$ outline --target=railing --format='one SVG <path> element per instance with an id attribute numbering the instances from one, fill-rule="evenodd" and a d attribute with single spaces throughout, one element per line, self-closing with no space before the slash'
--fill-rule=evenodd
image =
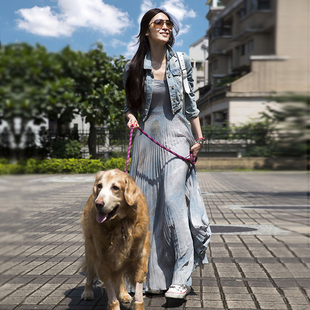
<path id="1" fill-rule="evenodd" d="M 206 139 L 205 143 L 201 152 L 201 156 L 210 157 L 235 157 L 242 156 L 253 147 L 256 146 L 260 135 L 263 140 L 264 132 L 250 131 L 235 131 L 228 128 L 226 129 L 222 128 L 217 130 L 203 130 L 203 134 Z M 101 156 L 109 157 L 115 153 L 122 155 L 126 154 L 128 149 L 129 137 L 129 130 L 125 130 L 114 132 L 110 132 L 107 130 L 105 131 L 97 132 L 97 141 L 96 148 L 98 157 L 103 157 Z M 80 135 L 80 141 L 82 144 L 82 154 L 84 158 L 88 158 L 89 154 L 87 143 L 88 132 Z"/>
<path id="2" fill-rule="evenodd" d="M 263 140 L 266 136 L 266 132 L 259 132 L 251 130 L 245 131 L 235 131 L 231 129 L 221 128 L 222 129 L 203 130 L 203 134 L 206 139 L 205 143 L 201 151 L 201 156 L 210 157 L 233 157 L 242 156 L 254 146 L 261 145 L 266 145 Z M 107 158 L 112 157 L 125 156 L 128 149 L 129 137 L 130 131 L 126 129 L 115 131 L 110 131 L 107 129 L 99 129 L 96 134 L 96 148 L 97 158 L 105 157 Z M 48 155 L 52 149 L 54 141 L 60 138 L 65 139 L 74 139 L 79 141 L 81 145 L 81 154 L 83 158 L 88 158 L 90 154 L 89 153 L 88 143 L 89 131 L 72 131 L 64 133 L 60 135 L 53 132 L 46 131 L 44 135 L 36 138 L 37 143 L 28 143 L 27 148 L 37 150 L 35 153 L 39 154 L 38 150 L 42 149 L 46 150 L 45 154 Z M 0 142 L 0 153 L 4 151 L 5 148 L 8 149 L 4 144 L 5 141 L 9 141 L 9 137 L 5 137 L 2 131 L 2 138 Z M 38 145 L 38 140 L 40 140 L 41 145 Z M 28 141 L 34 135 L 30 135 Z"/>
<path id="3" fill-rule="evenodd" d="M 220 129 L 203 130 L 203 134 L 206 140 L 204 146 L 201 151 L 201 156 L 210 157 L 239 157 L 244 156 L 246 152 L 250 151 L 252 147 L 257 146 L 257 141 L 264 139 L 266 133 L 251 130 L 245 131 L 239 131 L 233 130 L 229 128 L 218 128 Z M 264 143 L 262 140 L 262 144 Z"/>
<path id="4" fill-rule="evenodd" d="M 129 140 L 129 134 L 130 134 L 129 130 L 123 130 L 115 131 L 104 130 L 100 131 L 97 131 L 96 136 L 96 151 L 98 157 L 109 157 L 115 153 L 119 155 L 123 155 L 127 152 Z M 80 138 L 80 142 L 82 145 L 81 152 L 83 158 L 89 158 L 88 140 L 89 132 L 84 132 L 79 134 Z"/>
<path id="5" fill-rule="evenodd" d="M 120 156 L 124 155 L 127 151 L 130 131 L 126 129 L 119 130 L 115 131 L 111 131 L 105 128 L 98 128 L 96 132 L 96 152 L 98 158 L 105 157 L 110 157 L 116 154 Z M 61 134 L 49 131 L 47 136 L 52 148 L 53 141 L 59 138 L 68 139 L 75 139 L 79 141 L 81 145 L 81 154 L 83 158 L 88 158 L 90 154 L 88 145 L 89 133 L 91 132 L 85 130 L 77 131 L 68 131 Z"/>

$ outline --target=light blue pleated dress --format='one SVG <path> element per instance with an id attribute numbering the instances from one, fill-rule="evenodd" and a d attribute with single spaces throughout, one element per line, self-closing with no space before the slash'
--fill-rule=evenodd
<path id="1" fill-rule="evenodd" d="M 136 131 L 133 146 L 130 174 L 143 192 L 149 207 L 150 221 L 150 227 L 152 234 L 151 251 L 148 268 L 148 273 L 146 283 L 146 290 L 167 290 L 171 284 L 181 284 L 192 285 L 191 274 L 197 265 L 207 263 L 206 249 L 210 240 L 211 232 L 209 222 L 201 194 L 196 173 L 195 167 L 163 149 L 146 137 L 140 131 Z M 161 144 L 184 157 L 190 157 L 190 148 L 195 142 L 188 122 L 181 111 L 172 115 L 168 86 L 166 81 L 154 80 L 152 100 L 149 115 L 144 123 L 139 123 L 140 127 L 153 138 Z"/>

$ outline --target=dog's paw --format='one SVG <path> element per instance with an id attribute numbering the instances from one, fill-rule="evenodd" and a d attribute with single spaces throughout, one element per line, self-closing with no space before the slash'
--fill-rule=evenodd
<path id="1" fill-rule="evenodd" d="M 144 301 L 140 302 L 135 301 L 134 304 L 134 310 L 144 310 L 145 309 L 144 306 Z"/>
<path id="2" fill-rule="evenodd" d="M 119 296 L 119 300 L 124 303 L 130 303 L 132 301 L 132 297 L 126 292 Z"/>
<path id="3" fill-rule="evenodd" d="M 81 296 L 81 299 L 88 300 L 92 300 L 94 299 L 94 295 L 93 291 L 85 291 L 85 289 Z"/>
<path id="4" fill-rule="evenodd" d="M 107 309 L 112 310 L 120 310 L 120 305 L 118 301 L 113 301 L 109 304 L 109 308 Z"/>

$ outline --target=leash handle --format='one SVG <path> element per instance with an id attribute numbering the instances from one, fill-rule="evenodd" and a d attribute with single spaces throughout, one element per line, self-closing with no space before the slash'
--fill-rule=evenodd
<path id="1" fill-rule="evenodd" d="M 124 172 L 128 174 L 128 169 L 130 154 L 131 146 L 132 142 L 133 130 L 133 125 L 131 125 L 130 135 L 129 142 L 128 150 L 127 154 L 126 165 L 124 170 L 126 171 Z"/>

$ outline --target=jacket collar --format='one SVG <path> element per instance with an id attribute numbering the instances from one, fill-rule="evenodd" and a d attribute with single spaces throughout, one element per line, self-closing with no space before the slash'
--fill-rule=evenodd
<path id="1" fill-rule="evenodd" d="M 149 70 L 153 69 L 152 68 L 151 65 L 151 61 L 150 50 L 148 50 L 144 60 L 144 69 Z M 170 45 L 167 45 L 167 49 L 166 53 L 167 57 L 167 62 L 169 62 L 172 57 L 175 56 L 175 52 L 174 51 Z"/>

